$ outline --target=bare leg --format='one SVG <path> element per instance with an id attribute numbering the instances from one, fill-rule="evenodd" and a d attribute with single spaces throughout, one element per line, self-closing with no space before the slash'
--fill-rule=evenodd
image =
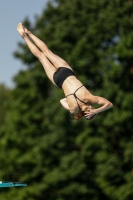
<path id="1" fill-rule="evenodd" d="M 31 42 L 26 33 L 21 23 L 19 23 L 17 29 L 18 31 L 21 36 L 25 41 L 30 50 L 34 56 L 35 56 L 39 59 L 42 64 L 45 71 L 49 79 L 55 84 L 53 80 L 53 76 L 56 70 L 56 69 L 49 61 L 43 53 Z"/>
<path id="2" fill-rule="evenodd" d="M 72 71 L 72 69 L 65 60 L 64 60 L 58 56 L 56 55 L 52 52 L 51 52 L 45 43 L 33 34 L 24 27 L 24 29 L 26 33 L 26 35 L 27 33 L 29 37 L 33 40 L 36 45 L 43 53 L 53 64 L 56 68 L 62 67 L 66 67 L 71 69 Z"/>

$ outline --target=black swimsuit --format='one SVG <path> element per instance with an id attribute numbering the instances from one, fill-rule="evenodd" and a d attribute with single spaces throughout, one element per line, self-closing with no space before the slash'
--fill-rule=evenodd
<path id="1" fill-rule="evenodd" d="M 75 74 L 71 69 L 64 67 L 59 67 L 58 69 L 54 74 L 53 79 L 56 85 L 60 88 L 62 88 L 62 85 L 63 83 L 66 79 L 67 78 L 70 76 L 75 76 Z M 75 98 L 78 106 L 80 110 L 81 110 L 81 109 L 78 103 L 78 100 L 83 103 L 89 105 L 77 97 L 76 93 L 78 90 L 79 89 L 85 85 L 83 85 L 81 86 L 77 89 L 76 90 L 75 92 L 66 96 L 66 98 L 71 95 L 73 95 Z"/>
<path id="2" fill-rule="evenodd" d="M 71 95 L 73 95 L 75 97 L 77 104 L 79 108 L 80 111 L 81 109 L 81 108 L 78 102 L 78 100 L 83 103 L 87 105 L 89 105 L 83 101 L 78 97 L 77 98 L 76 92 L 82 87 L 84 87 L 84 85 L 80 86 L 78 89 L 77 88 L 75 92 L 66 96 L 66 98 Z"/>
<path id="3" fill-rule="evenodd" d="M 66 96 L 66 98 L 71 95 L 73 95 L 75 97 L 77 104 L 79 108 L 79 110 L 81 110 L 82 112 L 82 110 L 78 102 L 78 100 L 83 103 L 87 105 L 89 104 L 83 101 L 79 98 L 78 98 L 76 94 L 77 90 L 78 90 L 82 87 L 85 85 L 83 85 L 81 86 L 77 89 L 76 90 L 75 92 Z M 87 118 L 84 114 L 84 118 L 87 120 L 89 120 L 89 118 Z M 70 121 L 72 121 L 72 117 L 70 117 Z"/>
<path id="4" fill-rule="evenodd" d="M 54 74 L 53 79 L 55 83 L 58 87 L 62 89 L 62 85 L 63 83 L 66 79 L 67 78 L 70 76 L 75 76 L 75 74 L 71 69 L 64 67 L 59 67 L 58 69 Z"/>

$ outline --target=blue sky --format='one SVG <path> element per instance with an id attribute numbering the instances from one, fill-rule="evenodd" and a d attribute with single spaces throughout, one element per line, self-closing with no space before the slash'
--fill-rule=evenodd
<path id="1" fill-rule="evenodd" d="M 20 70 L 25 69 L 25 66 L 18 60 L 13 57 L 13 53 L 17 48 L 17 43 L 22 40 L 18 33 L 16 29 L 18 23 L 21 22 L 27 17 L 29 18 L 31 22 L 34 22 L 34 19 L 35 15 L 40 15 L 45 7 L 48 0 L 40 0 L 36 1 L 32 0 L 4 0 L 1 2 L 0 9 L 0 26 L 1 24 L 0 33 L 0 83 L 4 83 L 6 86 L 11 87 L 14 85 L 12 80 L 13 76 L 17 74 Z"/>

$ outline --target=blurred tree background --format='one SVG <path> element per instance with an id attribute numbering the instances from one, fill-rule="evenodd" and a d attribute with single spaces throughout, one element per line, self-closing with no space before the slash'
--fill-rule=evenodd
<path id="1" fill-rule="evenodd" d="M 13 78 L 16 85 L 14 89 L 10 90 L 3 85 L 0 86 L 0 180 L 19 181 L 28 183 L 28 187 L 22 188 L 0 189 L 0 199 L 3 200 L 68 200 L 132 200 L 133 198 L 133 0 L 114 0 L 110 1 L 106 0 L 83 0 L 54 0 L 49 2 L 46 8 L 33 24 L 26 18 L 23 22 L 25 26 L 45 42 L 53 52 L 66 60 L 75 71 L 78 77 L 83 83 L 93 94 L 102 96 L 110 100 L 114 105 L 113 109 L 99 114 L 95 120 L 89 121 L 81 120 L 73 123 L 69 121 L 69 113 L 61 107 L 59 100 L 64 97 L 62 90 L 52 85 L 47 78 L 39 61 L 34 57 L 21 39 L 18 48 L 14 54 L 14 57 L 21 60 L 27 67 L 26 71 L 22 71 Z"/>

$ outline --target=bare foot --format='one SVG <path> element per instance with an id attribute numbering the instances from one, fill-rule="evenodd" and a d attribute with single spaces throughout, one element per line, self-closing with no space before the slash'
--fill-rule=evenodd
<path id="1" fill-rule="evenodd" d="M 24 37 L 25 35 L 25 31 L 23 27 L 22 23 L 19 23 L 17 27 L 17 29 L 21 37 Z"/>
<path id="2" fill-rule="evenodd" d="M 32 34 L 30 33 L 32 32 L 28 31 L 28 29 L 23 26 L 24 30 L 24 32 L 28 35 Z"/>

